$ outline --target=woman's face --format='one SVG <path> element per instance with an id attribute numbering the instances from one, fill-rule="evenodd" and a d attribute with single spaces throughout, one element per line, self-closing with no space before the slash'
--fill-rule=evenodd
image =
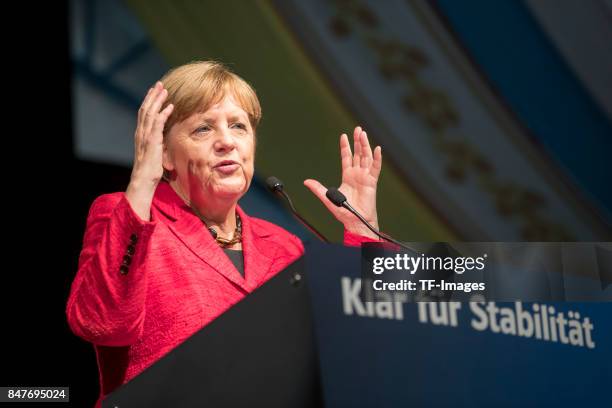
<path id="1" fill-rule="evenodd" d="M 254 133 L 247 114 L 234 100 L 231 96 L 225 96 L 222 100 L 203 113 L 196 113 L 171 128 L 165 142 L 163 162 L 164 168 L 176 174 L 176 181 L 183 193 L 188 195 L 192 203 L 234 200 L 237 201 L 249 188 L 254 172 L 254 156 L 255 144 Z"/>

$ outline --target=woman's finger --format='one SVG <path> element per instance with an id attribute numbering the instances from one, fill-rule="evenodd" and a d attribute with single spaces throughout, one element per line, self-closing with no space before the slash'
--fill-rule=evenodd
<path id="1" fill-rule="evenodd" d="M 152 130 L 152 134 L 157 135 L 161 135 L 163 139 L 163 134 L 164 126 L 168 118 L 172 112 L 174 107 L 174 104 L 170 104 L 164 108 L 157 116 L 154 122 L 154 125 Z M 161 142 L 161 140 L 158 141 Z"/>
<path id="2" fill-rule="evenodd" d="M 160 91 L 160 86 L 161 82 L 158 81 L 149 91 L 146 96 L 139 110 L 139 123 L 143 125 L 147 113 L 151 104 Z"/>
<path id="3" fill-rule="evenodd" d="M 374 178 L 378 180 L 379 177 L 381 172 L 382 166 L 382 150 L 380 146 L 377 146 L 374 150 L 373 156 L 373 160 L 371 168 L 371 174 Z"/>
<path id="4" fill-rule="evenodd" d="M 141 124 L 142 132 L 143 136 L 146 136 L 147 132 L 150 130 L 152 122 L 154 118 L 154 114 L 152 111 L 152 106 L 162 92 L 163 88 L 160 84 L 160 82 L 157 82 L 147 102 L 143 107 L 143 111 Z"/>
<path id="5" fill-rule="evenodd" d="M 143 118 L 146 107 L 147 107 L 154 89 L 154 87 L 150 87 L 141 104 L 138 111 L 138 123 L 142 123 L 141 122 Z"/>
<path id="6" fill-rule="evenodd" d="M 361 126 L 360 128 L 359 126 L 355 128 L 353 136 L 354 136 L 354 147 L 353 166 L 356 167 L 360 167 L 361 159 L 361 144 L 360 140 L 361 134 Z"/>
<path id="7" fill-rule="evenodd" d="M 372 151 L 367 137 L 367 133 L 364 131 L 362 131 L 361 139 L 361 150 L 362 154 L 361 163 L 360 163 L 362 168 L 368 168 L 371 166 L 373 158 L 372 157 Z"/>
<path id="8" fill-rule="evenodd" d="M 347 134 L 342 134 L 340 138 L 340 150 L 342 170 L 343 171 L 351 167 L 352 165 L 352 154 Z"/>
<path id="9" fill-rule="evenodd" d="M 144 134 L 144 123 L 147 110 L 152 100 L 154 94 L 156 93 L 159 82 L 157 82 L 154 86 L 149 89 L 138 111 L 137 120 L 137 124 L 135 133 L 134 137 L 135 141 L 135 148 L 138 149 L 141 145 Z"/>
<path id="10" fill-rule="evenodd" d="M 146 113 L 146 117 L 144 131 L 146 135 L 150 134 L 153 127 L 155 121 L 160 111 L 161 107 L 167 96 L 167 89 L 162 89 L 157 96 L 149 108 L 148 112 Z"/>

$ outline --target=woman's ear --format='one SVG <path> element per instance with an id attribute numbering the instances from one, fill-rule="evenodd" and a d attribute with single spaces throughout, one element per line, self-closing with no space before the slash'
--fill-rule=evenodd
<path id="1" fill-rule="evenodd" d="M 168 148 L 168 144 L 166 140 L 165 139 L 163 144 L 162 165 L 164 169 L 164 170 L 170 172 L 174 170 L 174 164 L 172 159 L 170 150 Z M 167 135 L 166 138 L 168 137 Z"/>

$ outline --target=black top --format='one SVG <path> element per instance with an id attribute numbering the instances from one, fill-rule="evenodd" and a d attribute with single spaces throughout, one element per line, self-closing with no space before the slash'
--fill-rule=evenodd
<path id="1" fill-rule="evenodd" d="M 235 250 L 224 248 L 223 250 L 235 266 L 239 272 L 244 278 L 244 268 L 243 251 L 241 250 Z"/>

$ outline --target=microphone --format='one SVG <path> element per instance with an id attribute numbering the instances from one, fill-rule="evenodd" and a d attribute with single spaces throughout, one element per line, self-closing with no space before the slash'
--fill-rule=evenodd
<path id="1" fill-rule="evenodd" d="M 338 207 L 342 207 L 346 209 L 356 216 L 365 226 L 378 236 L 384 240 L 388 241 L 408 250 L 412 251 L 413 249 L 404 244 L 388 235 L 384 233 L 380 232 L 375 228 L 357 211 L 348 203 L 346 196 L 335 187 L 332 187 L 327 190 L 326 195 L 329 200 Z"/>
<path id="2" fill-rule="evenodd" d="M 298 213 L 291 199 L 288 194 L 284 190 L 284 186 L 281 180 L 273 176 L 271 176 L 266 179 L 266 184 L 269 190 L 273 193 L 281 195 L 288 203 L 293 214 L 302 224 L 322 241 L 326 243 L 330 242 L 327 238 Z"/>

